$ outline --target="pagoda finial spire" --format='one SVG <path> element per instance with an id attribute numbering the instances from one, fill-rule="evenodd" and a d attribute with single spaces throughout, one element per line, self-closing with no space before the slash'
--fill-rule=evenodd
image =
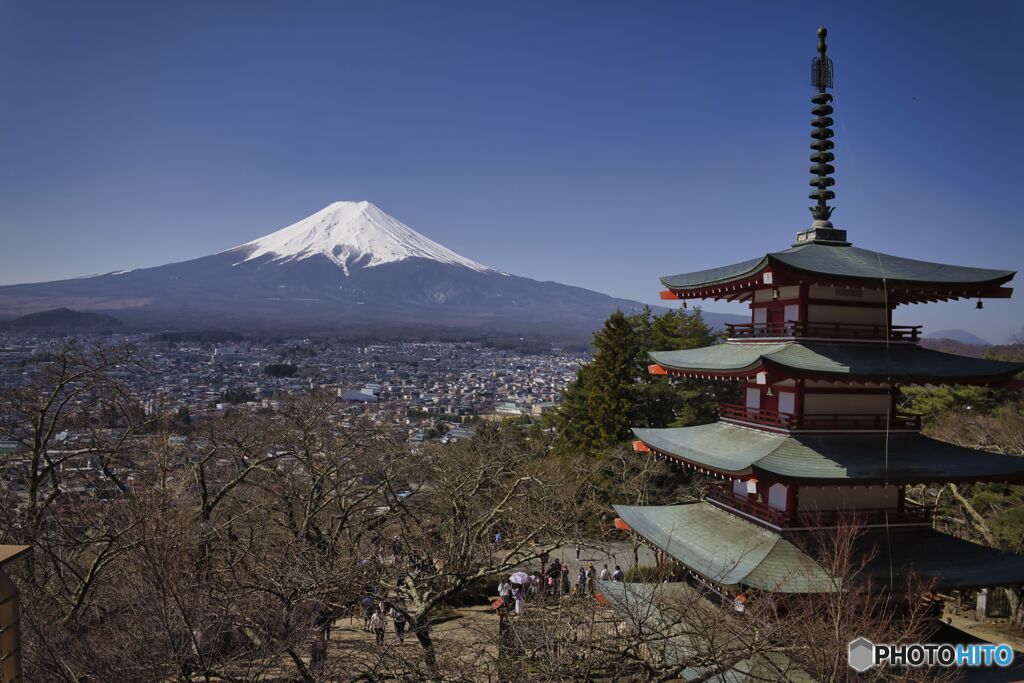
<path id="1" fill-rule="evenodd" d="M 798 234 L 798 242 L 810 241 L 847 244 L 844 231 L 835 229 L 830 221 L 834 207 L 828 206 L 828 201 L 836 197 L 831 187 L 836 183 L 832 176 L 834 172 L 833 135 L 832 103 L 833 97 L 826 89 L 833 87 L 833 68 L 831 59 L 827 55 L 827 30 L 822 26 L 818 30 L 818 56 L 812 60 L 811 81 L 817 91 L 811 98 L 812 103 L 811 162 L 810 173 L 814 176 L 809 183 L 813 188 L 808 197 L 817 202 L 810 210 L 814 219 L 810 229 Z"/>
<path id="2" fill-rule="evenodd" d="M 831 163 L 834 159 L 832 138 L 835 133 L 832 129 L 833 119 L 829 116 L 833 111 L 831 104 L 833 97 L 825 89 L 832 87 L 832 61 L 826 54 L 826 42 L 827 30 L 822 26 L 818 31 L 818 56 L 812 62 L 812 84 L 818 91 L 812 98 L 812 142 L 810 146 L 813 151 L 810 158 L 813 164 L 809 171 L 815 176 L 809 183 L 815 188 L 808 196 L 818 202 L 810 210 L 815 222 L 821 221 L 827 223 L 834 208 L 827 206 L 827 201 L 835 198 L 835 194 L 830 188 L 836 181 L 830 176 L 835 170 Z"/>

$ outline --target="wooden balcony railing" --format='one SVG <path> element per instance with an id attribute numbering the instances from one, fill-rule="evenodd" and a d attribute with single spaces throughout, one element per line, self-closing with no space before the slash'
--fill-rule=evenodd
<path id="1" fill-rule="evenodd" d="M 730 404 L 719 404 L 719 414 L 722 419 L 738 421 L 792 431 L 817 430 L 883 431 L 887 429 L 903 431 L 919 431 L 921 427 L 921 419 L 920 415 L 893 414 L 887 416 L 883 414 L 811 414 L 799 416 L 761 408 L 753 408 Z"/>
<path id="2" fill-rule="evenodd" d="M 868 509 L 842 510 L 804 511 L 797 514 L 796 525 L 809 527 L 820 526 L 835 526 L 841 524 L 851 524 L 865 526 L 872 526 L 890 524 L 931 524 L 933 508 L 905 502 L 903 510 L 876 508 Z"/>
<path id="3" fill-rule="evenodd" d="M 881 340 L 919 342 L 922 326 L 894 325 L 893 326 L 853 323 L 818 323 L 802 321 L 787 321 L 774 323 L 752 323 L 726 324 L 728 337 L 735 338 L 805 337 L 835 339 L 849 339 L 870 341 Z"/>
<path id="4" fill-rule="evenodd" d="M 754 408 L 731 404 L 719 404 L 719 416 L 723 419 L 735 420 L 790 430 L 797 428 L 796 415 L 758 408 Z"/>
<path id="5" fill-rule="evenodd" d="M 715 486 L 705 490 L 705 498 L 710 501 L 757 518 L 774 526 L 783 528 L 825 527 L 846 524 L 861 526 L 873 526 L 889 524 L 931 524 L 933 508 L 905 502 L 902 510 L 887 508 L 879 508 L 848 510 L 803 511 L 793 514 L 769 506 L 765 503 L 757 500 L 755 496 L 740 496 L 728 489 Z"/>
<path id="6" fill-rule="evenodd" d="M 727 489 L 718 487 L 710 487 L 705 490 L 705 498 L 709 500 L 750 515 L 778 527 L 788 526 L 790 521 L 786 512 L 769 506 L 765 503 L 757 501 L 755 496 L 740 496 Z"/>

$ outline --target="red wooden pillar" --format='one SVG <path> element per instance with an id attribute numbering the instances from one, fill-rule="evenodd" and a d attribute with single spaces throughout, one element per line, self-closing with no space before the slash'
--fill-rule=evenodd
<path id="1" fill-rule="evenodd" d="M 799 284 L 799 313 L 800 321 L 803 325 L 807 324 L 808 309 L 809 287 L 806 283 L 801 281 Z"/>
<path id="2" fill-rule="evenodd" d="M 787 487 L 787 513 L 791 523 L 795 523 L 797 519 L 798 499 L 798 495 L 799 487 L 794 483 Z"/>

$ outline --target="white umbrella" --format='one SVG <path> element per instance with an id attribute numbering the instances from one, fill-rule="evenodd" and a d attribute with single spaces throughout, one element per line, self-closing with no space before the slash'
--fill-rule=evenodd
<path id="1" fill-rule="evenodd" d="M 531 580 L 530 576 L 525 572 L 520 571 L 512 574 L 509 579 L 510 582 L 523 586 L 529 584 Z"/>

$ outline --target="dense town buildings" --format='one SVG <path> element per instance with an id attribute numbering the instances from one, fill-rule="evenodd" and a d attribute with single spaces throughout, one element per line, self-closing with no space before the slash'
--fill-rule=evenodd
<path id="1" fill-rule="evenodd" d="M 281 409 L 286 399 L 317 389 L 336 395 L 345 412 L 392 430 L 397 440 L 414 446 L 433 441 L 442 443 L 471 436 L 480 420 L 535 419 L 557 404 L 561 392 L 573 379 L 586 354 L 556 350 L 543 354 L 523 354 L 478 343 L 424 343 L 336 344 L 303 338 L 269 343 L 156 341 L 144 335 L 116 335 L 81 339 L 81 344 L 131 344 L 137 367 L 114 371 L 149 416 L 178 416 L 192 425 L 224 417 L 229 412 L 272 413 Z M 39 366 L 32 360 L 67 343 L 65 339 L 31 335 L 0 335 L 0 388 L 27 385 Z M 95 487 L 96 464 L 92 455 L 61 457 L 61 486 L 71 498 L 101 498 L 117 495 L 107 487 Z M 0 441 L 0 451 L 14 455 L 6 460 L 2 475 L 14 491 L 20 487 L 26 463 L 18 458 L 19 444 L 9 439 Z M 63 433 L 56 438 L 61 450 L 79 447 L 84 434 Z M 185 446 L 186 436 L 175 434 L 172 445 Z M 270 366 L 284 371 L 267 373 Z"/>

